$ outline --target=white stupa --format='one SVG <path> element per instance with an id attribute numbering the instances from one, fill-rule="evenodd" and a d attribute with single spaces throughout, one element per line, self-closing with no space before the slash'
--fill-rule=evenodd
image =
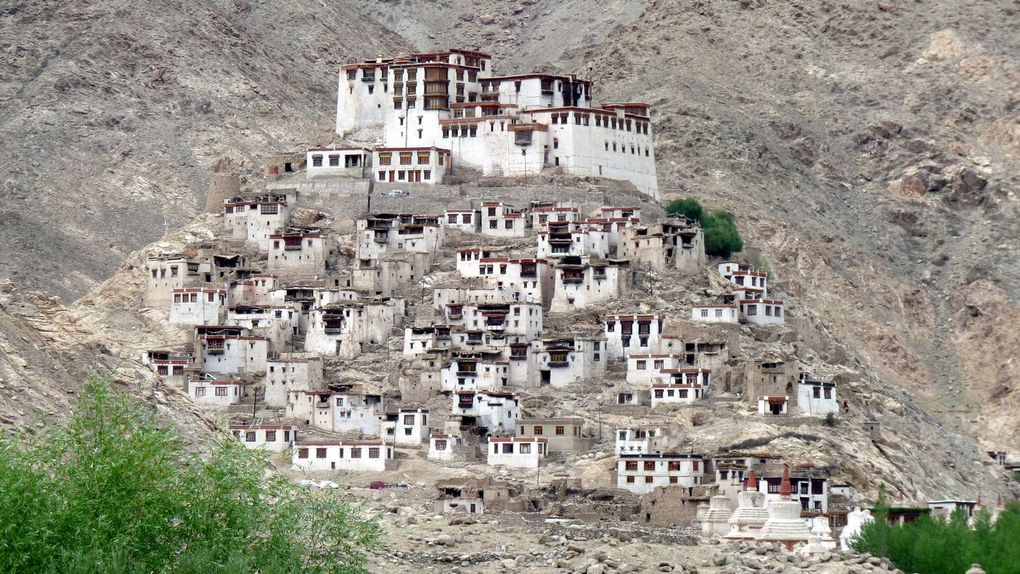
<path id="1" fill-rule="evenodd" d="M 730 505 L 730 499 L 722 495 L 717 495 L 710 498 L 709 508 L 701 520 L 702 532 L 705 535 L 723 536 L 729 532 L 730 528 L 728 521 L 734 512 Z"/>
<path id="2" fill-rule="evenodd" d="M 788 550 L 792 551 L 795 546 L 805 544 L 811 539 L 812 535 L 805 522 L 801 517 L 801 506 L 799 502 L 791 498 L 792 490 L 789 475 L 789 467 L 785 465 L 780 490 L 781 499 L 770 502 L 767 507 L 768 517 L 759 534 L 757 540 L 761 542 L 770 542 L 783 545 Z"/>
<path id="3" fill-rule="evenodd" d="M 839 541 L 841 549 L 848 550 L 853 540 L 860 534 L 862 526 L 874 520 L 869 510 L 863 510 L 859 507 L 855 507 L 854 510 L 847 514 L 847 523 L 841 532 Z"/>
<path id="4" fill-rule="evenodd" d="M 799 548 L 798 552 L 802 554 L 810 556 L 832 551 L 836 548 L 837 544 L 836 540 L 831 535 L 831 530 L 828 525 L 828 516 L 821 515 L 812 519 L 811 537 L 808 544 Z"/>
<path id="5" fill-rule="evenodd" d="M 768 518 L 768 513 L 765 507 L 765 495 L 758 491 L 758 482 L 752 470 L 749 475 L 745 489 L 738 493 L 738 506 L 728 520 L 729 531 L 723 538 L 737 540 L 748 540 L 756 538 L 761 528 Z"/>

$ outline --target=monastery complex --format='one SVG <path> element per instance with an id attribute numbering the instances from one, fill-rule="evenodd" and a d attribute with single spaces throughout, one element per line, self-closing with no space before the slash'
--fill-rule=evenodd
<path id="1" fill-rule="evenodd" d="M 699 222 L 665 214 L 658 200 L 651 109 L 644 103 L 596 103 L 593 83 L 569 74 L 497 75 L 491 56 L 477 51 L 454 50 L 371 60 L 340 67 L 334 143 L 267 159 L 264 185 L 243 191 L 235 175 L 216 173 L 209 196 L 216 238 L 177 252 L 151 253 L 146 262 L 143 304 L 188 339 L 188 344 L 149 350 L 142 359 L 162 380 L 228 420 L 229 432 L 248 447 L 270 451 L 292 471 L 322 478 L 350 472 L 378 479 L 409 462 L 466 470 L 463 478 L 436 482 L 436 512 L 477 514 L 533 508 L 516 477 L 538 483 L 552 465 L 566 493 L 605 489 L 607 500 L 620 500 L 616 517 L 651 527 L 699 526 L 704 536 L 768 543 L 809 555 L 830 551 L 868 519 L 854 485 L 838 477 L 838 464 L 795 465 L 778 454 L 722 437 L 712 444 L 698 437 L 699 413 L 723 407 L 746 423 L 818 427 L 854 415 L 853 377 L 834 365 L 804 363 L 774 343 L 792 341 L 787 323 L 799 310 L 776 293 L 783 285 L 758 259 L 737 253 L 733 261 L 709 257 Z M 573 465 L 600 454 L 602 469 L 592 484 L 572 475 Z M 919 504 L 933 513 L 976 506 L 966 492 L 950 500 Z M 518 176 L 560 185 L 479 185 L 486 179 Z M 880 442 L 881 421 L 869 420 L 861 432 Z M 1008 468 L 1006 453 L 995 453 L 996 463 Z"/>

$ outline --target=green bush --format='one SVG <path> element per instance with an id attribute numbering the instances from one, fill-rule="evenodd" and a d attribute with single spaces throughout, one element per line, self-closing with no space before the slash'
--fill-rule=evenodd
<path id="1" fill-rule="evenodd" d="M 727 258 L 743 249 L 743 243 L 732 217 L 728 212 L 717 211 L 706 217 L 703 226 L 706 254 L 713 256 Z"/>
<path id="2" fill-rule="evenodd" d="M 690 220 L 702 223 L 705 215 L 705 211 L 699 202 L 693 198 L 676 199 L 669 203 L 666 210 L 668 215 L 673 217 L 678 216 L 682 216 L 686 217 Z"/>
<path id="3" fill-rule="evenodd" d="M 854 550 L 888 558 L 900 569 L 907 572 L 921 572 L 927 574 L 958 574 L 964 572 L 974 563 L 979 563 L 988 574 L 1015 574 L 1020 570 L 1020 503 L 1010 502 L 993 524 L 988 511 L 983 509 L 975 514 L 973 525 L 969 525 L 966 513 L 960 509 L 947 519 L 923 515 L 915 522 L 894 526 L 888 523 L 889 508 L 883 487 L 873 511 L 874 521 L 863 526 L 860 534 L 852 543 Z"/>
<path id="4" fill-rule="evenodd" d="M 111 389 L 106 380 L 90 380 L 69 421 L 32 440 L 0 437 L 0 571 L 7 573 L 68 572 L 93 573 L 228 573 L 257 572 L 364 573 L 367 549 L 377 546 L 380 532 L 374 520 L 361 520 L 356 509 L 340 500 L 336 491 L 306 491 L 275 475 L 267 477 L 265 456 L 248 450 L 236 440 L 225 437 L 207 459 L 187 453 L 174 429 L 159 425 L 151 407 Z"/>
<path id="5" fill-rule="evenodd" d="M 683 216 L 700 224 L 703 228 L 706 254 L 713 256 L 727 258 L 743 249 L 743 244 L 731 214 L 723 211 L 707 212 L 697 199 L 692 198 L 676 199 L 668 204 L 666 210 L 668 216 Z"/>

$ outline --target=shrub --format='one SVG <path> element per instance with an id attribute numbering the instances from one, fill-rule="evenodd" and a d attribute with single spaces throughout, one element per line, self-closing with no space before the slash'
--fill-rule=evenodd
<path id="1" fill-rule="evenodd" d="M 743 249 L 743 244 L 731 214 L 723 211 L 707 212 L 697 199 L 687 198 L 674 200 L 667 205 L 666 211 L 668 216 L 683 216 L 700 224 L 703 228 L 706 254 L 726 258 Z"/>
<path id="2" fill-rule="evenodd" d="M 824 421 L 824 425 L 831 427 L 835 427 L 837 423 L 837 419 L 833 411 L 826 414 Z"/>
<path id="3" fill-rule="evenodd" d="M 379 531 L 374 520 L 361 520 L 354 508 L 340 500 L 335 491 L 304 491 L 282 478 L 265 476 L 265 456 L 245 449 L 237 440 L 224 438 L 207 459 L 186 453 L 173 427 L 160 426 L 150 407 L 111 389 L 106 380 L 90 380 L 70 420 L 33 440 L 0 437 L 0 564 L 0 572 L 34 572 L 130 573 L 139 572 L 266 572 L 357 573 L 365 571 L 365 550 L 377 545 Z"/>
<path id="4" fill-rule="evenodd" d="M 852 544 L 854 550 L 888 558 L 900 569 L 907 572 L 923 572 L 927 574 L 956 574 L 966 571 L 972 563 L 979 563 L 988 574 L 1016 573 L 1020 560 L 1020 517 L 1020 503 L 1010 502 L 993 524 L 989 512 L 983 509 L 975 513 L 973 524 L 969 525 L 966 513 L 961 509 L 945 519 L 924 515 L 914 522 L 893 526 L 887 521 L 890 509 L 886 502 L 885 489 L 881 487 L 878 501 L 873 511 L 874 520 L 864 525 Z"/>
<path id="5" fill-rule="evenodd" d="M 735 252 L 741 251 L 743 247 L 742 240 L 731 215 L 721 211 L 717 211 L 709 215 L 702 224 L 704 232 L 706 254 L 724 258 L 728 258 Z"/>
<path id="6" fill-rule="evenodd" d="M 705 211 L 698 200 L 692 198 L 676 199 L 669 203 L 666 210 L 668 216 L 682 216 L 686 217 L 690 220 L 702 223 L 705 215 Z"/>

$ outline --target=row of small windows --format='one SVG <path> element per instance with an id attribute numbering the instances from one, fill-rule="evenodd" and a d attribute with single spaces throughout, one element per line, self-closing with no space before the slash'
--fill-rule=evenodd
<path id="1" fill-rule="evenodd" d="M 362 458 L 362 453 L 363 449 L 359 447 L 354 447 L 349 449 L 350 453 L 349 457 L 343 455 L 348 449 L 340 448 L 340 458 Z M 381 449 L 376 447 L 367 448 L 368 452 L 368 458 L 373 459 L 380 459 Z M 315 448 L 315 458 L 322 459 L 327 458 L 327 448 Z M 309 448 L 298 448 L 298 459 L 309 459 Z"/>
<path id="2" fill-rule="evenodd" d="M 627 153 L 627 147 L 624 143 L 619 145 L 615 142 L 612 142 L 611 146 L 613 152 Z M 641 155 L 642 153 L 642 147 L 630 144 L 630 154 Z M 650 157 L 650 148 L 644 147 L 643 152 L 645 157 Z M 605 151 L 610 151 L 610 142 L 606 141 L 604 143 Z"/>
<path id="3" fill-rule="evenodd" d="M 362 70 L 362 80 L 368 82 L 377 80 L 388 81 L 389 69 L 382 67 Z M 466 77 L 467 82 L 477 82 L 477 70 L 455 69 L 456 82 L 464 82 Z M 448 68 L 430 68 L 425 73 L 426 79 L 433 80 L 448 79 Z M 418 80 L 418 68 L 406 69 L 406 80 L 411 83 Z M 396 83 L 405 81 L 405 69 L 393 70 L 393 81 Z M 346 74 L 348 80 L 356 80 L 358 69 L 347 69 Z M 485 62 L 481 62 L 483 71 Z"/>
<path id="4" fill-rule="evenodd" d="M 634 121 L 630 119 L 619 119 L 614 116 L 604 116 L 601 114 L 594 114 L 595 127 L 602 127 L 627 131 L 635 131 L 639 134 L 645 135 L 649 135 L 649 123 L 641 121 Z M 586 113 L 572 112 L 574 113 L 555 113 L 551 115 L 551 123 L 555 125 L 558 124 L 566 125 L 570 123 L 570 116 L 573 115 L 573 123 L 576 125 L 590 125 L 590 114 Z"/>

